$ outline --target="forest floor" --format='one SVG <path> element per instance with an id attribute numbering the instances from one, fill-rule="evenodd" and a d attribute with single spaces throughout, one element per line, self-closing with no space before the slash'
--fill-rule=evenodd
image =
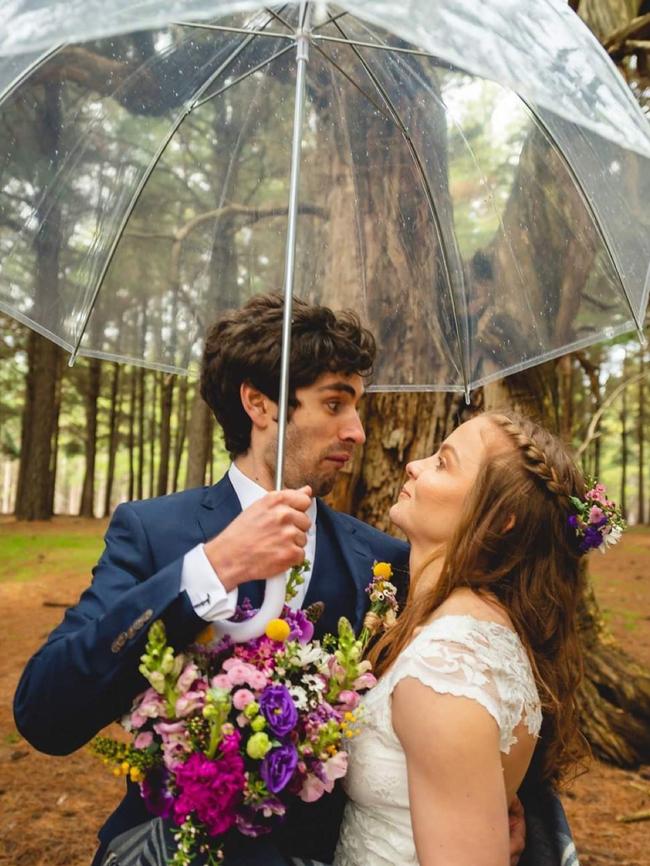
<path id="1" fill-rule="evenodd" d="M 8 518 L 0 518 L 0 807 L 0 866 L 88 866 L 93 855 L 96 831 L 121 798 L 123 782 L 113 777 L 85 748 L 66 758 L 47 757 L 34 751 L 16 732 L 11 711 L 12 696 L 25 662 L 61 619 L 65 608 L 74 603 L 88 582 L 90 569 L 101 551 L 105 521 L 58 517 L 50 523 L 19 524 Z M 617 821 L 618 816 L 650 809 L 650 766 L 627 772 L 594 761 L 588 773 L 579 778 L 563 797 L 583 866 L 650 866 L 650 821 L 628 824 Z M 650 667 L 650 529 L 630 530 L 623 542 L 604 557 L 593 553 L 591 569 L 603 614 L 618 642 L 639 661 Z"/>

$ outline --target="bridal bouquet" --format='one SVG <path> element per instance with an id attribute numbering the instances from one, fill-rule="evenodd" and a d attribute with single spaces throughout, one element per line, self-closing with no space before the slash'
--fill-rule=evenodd
<path id="1" fill-rule="evenodd" d="M 200 852 L 210 866 L 222 862 L 225 834 L 234 831 L 251 837 L 268 833 L 284 816 L 293 797 L 311 803 L 333 789 L 335 781 L 347 772 L 347 757 L 343 744 L 359 730 L 360 718 L 357 710 L 361 693 L 375 684 L 369 662 L 362 660 L 365 645 L 378 620 L 393 619 L 396 606 L 389 564 L 376 562 L 370 589 L 372 627 L 357 640 L 347 619 L 339 620 L 337 636 L 328 635 L 321 641 L 313 640 L 313 612 L 284 607 L 280 618 L 269 623 L 263 636 L 237 645 L 227 637 L 211 643 L 196 643 L 180 654 L 167 644 L 164 624 L 159 620 L 151 626 L 139 669 L 151 686 L 136 698 L 122 725 L 131 736 L 128 743 L 98 735 L 90 746 L 117 775 L 124 774 L 137 783 L 150 813 L 170 820 L 175 827 L 176 851 L 172 866 L 185 866 Z M 287 586 L 287 599 L 292 597 L 304 566 L 293 571 Z M 246 606 L 238 612 L 244 618 L 254 613 Z"/>

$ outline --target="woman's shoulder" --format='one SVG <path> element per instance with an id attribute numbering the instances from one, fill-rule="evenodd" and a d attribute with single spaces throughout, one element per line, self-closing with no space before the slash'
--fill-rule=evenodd
<path id="1" fill-rule="evenodd" d="M 468 588 L 458 588 L 438 607 L 429 619 L 418 631 L 433 629 L 435 632 L 439 628 L 436 624 L 448 618 L 456 618 L 469 622 L 481 622 L 490 623 L 516 633 L 512 622 L 506 610 L 500 605 L 496 599 L 484 594 L 479 594 Z"/>

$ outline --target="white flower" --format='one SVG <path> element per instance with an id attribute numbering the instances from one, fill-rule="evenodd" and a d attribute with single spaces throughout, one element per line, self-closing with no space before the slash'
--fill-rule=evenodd
<path id="1" fill-rule="evenodd" d="M 319 662 L 322 655 L 322 649 L 318 646 L 307 644 L 301 644 L 295 654 L 295 658 L 293 660 L 298 666 L 303 667 Z"/>
<path id="2" fill-rule="evenodd" d="M 300 686 L 289 686 L 288 690 L 296 706 L 299 710 L 303 710 L 307 708 L 308 702 L 308 698 L 306 690 Z"/>

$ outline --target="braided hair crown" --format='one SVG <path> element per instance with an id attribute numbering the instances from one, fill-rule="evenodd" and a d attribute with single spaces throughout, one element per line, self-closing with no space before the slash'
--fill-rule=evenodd
<path id="1" fill-rule="evenodd" d="M 560 507 L 568 512 L 571 511 L 571 496 L 583 494 L 584 483 L 567 448 L 554 436 L 549 433 L 531 419 L 516 413 L 493 412 L 486 415 L 497 425 L 516 446 L 522 457 L 524 467 L 550 495 L 554 497 Z"/>

